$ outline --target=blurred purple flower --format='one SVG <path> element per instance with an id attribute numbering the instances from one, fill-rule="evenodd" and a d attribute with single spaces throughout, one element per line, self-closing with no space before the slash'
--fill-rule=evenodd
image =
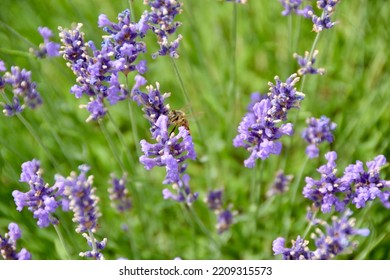
<path id="1" fill-rule="evenodd" d="M 314 68 L 313 66 L 316 60 L 316 56 L 318 55 L 318 49 L 313 52 L 311 59 L 310 57 L 310 53 L 306 50 L 305 53 L 303 57 L 295 53 L 293 57 L 297 59 L 297 61 L 301 68 L 299 69 L 298 69 L 297 73 L 302 76 L 302 75 L 311 74 L 317 74 L 321 75 L 325 74 L 325 69 L 323 68 Z"/>
<path id="2" fill-rule="evenodd" d="M 39 93 L 36 89 L 36 83 L 31 81 L 31 72 L 25 69 L 21 69 L 16 66 L 11 66 L 11 72 L 6 72 L 2 75 L 0 75 L 0 90 L 5 92 L 2 95 L 4 98 L 5 103 L 1 102 L 0 103 L 3 107 L 3 113 L 7 116 L 12 116 L 23 111 L 27 107 L 34 109 L 41 105 L 42 101 L 41 97 Z M 0 60 L 0 71 L 3 72 L 7 70 L 5 66 L 3 61 Z M 8 98 L 6 95 L 8 88 L 11 93 L 12 91 L 12 97 Z"/>
<path id="3" fill-rule="evenodd" d="M 331 143 L 335 140 L 332 131 L 336 129 L 336 124 L 330 121 L 330 119 L 322 115 L 321 118 L 317 119 L 313 117 L 307 119 L 306 122 L 308 126 L 302 133 L 302 138 L 306 140 L 310 144 L 305 151 L 309 158 L 316 158 L 319 154 L 319 150 L 318 145 L 323 142 L 328 141 L 326 142 Z"/>
<path id="4" fill-rule="evenodd" d="M 31 253 L 24 248 L 20 250 L 22 251 L 17 252 L 16 247 L 17 240 L 21 238 L 22 233 L 19 227 L 16 223 L 10 223 L 8 227 L 9 231 L 9 232 L 4 235 L 4 238 L 1 234 L 0 237 L 0 253 L 3 259 L 6 260 L 31 260 Z"/>
<path id="5" fill-rule="evenodd" d="M 280 194 L 282 194 L 288 191 L 290 182 L 293 178 L 293 176 L 291 175 L 285 175 L 283 171 L 279 170 L 276 175 L 275 179 L 270 189 L 267 194 L 269 196 Z"/>
<path id="6" fill-rule="evenodd" d="M 127 178 L 127 174 L 124 174 L 121 179 L 116 178 L 112 173 L 110 182 L 112 186 L 112 187 L 108 189 L 109 195 L 110 201 L 111 199 L 111 204 L 113 208 L 117 209 L 118 212 L 122 213 L 128 210 L 132 207 L 132 205 L 128 191 L 126 188 Z"/>
<path id="7" fill-rule="evenodd" d="M 206 199 L 206 202 L 210 210 L 218 210 L 222 208 L 222 200 L 223 190 L 221 189 L 217 190 L 210 190 Z"/>
<path id="8" fill-rule="evenodd" d="M 59 49 L 60 51 L 60 44 L 50 41 L 50 39 L 53 35 L 51 30 L 47 27 L 38 27 L 38 30 L 44 41 L 43 44 L 40 44 L 38 49 L 31 49 L 31 52 L 33 52 L 35 56 L 39 58 L 43 58 L 47 56 L 51 57 L 55 57 L 60 56 Z"/>

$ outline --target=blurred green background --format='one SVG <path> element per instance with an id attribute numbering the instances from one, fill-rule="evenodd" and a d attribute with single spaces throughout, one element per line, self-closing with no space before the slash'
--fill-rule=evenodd
<path id="1" fill-rule="evenodd" d="M 107 191 L 111 172 L 121 177 L 122 172 L 98 124 L 85 122 L 88 112 L 78 108 L 86 99 L 77 100 L 68 92 L 76 79 L 61 57 L 40 60 L 28 55 L 28 49 L 43 42 L 37 30 L 38 26 L 46 26 L 52 29 L 58 42 L 57 26 L 70 28 L 73 23 L 82 22 L 86 40 L 92 40 L 98 45 L 104 32 L 97 27 L 97 17 L 104 12 L 114 22 L 118 13 L 129 7 L 129 1 L 73 1 L 3 0 L 0 12 L 0 57 L 9 69 L 13 64 L 30 70 L 45 104 L 35 111 L 26 110 L 23 114 L 47 150 L 42 147 L 18 118 L 0 117 L 0 234 L 4 234 L 10 221 L 18 223 L 24 234 L 18 245 L 28 248 L 34 259 L 61 259 L 66 257 L 53 227 L 40 229 L 27 208 L 18 213 L 11 194 L 13 190 L 27 191 L 28 185 L 19 182 L 21 164 L 34 158 L 40 159 L 46 182 L 53 184 L 55 174 L 67 175 L 84 162 L 91 166 L 102 215 L 96 235 L 97 239 L 108 238 L 107 248 L 103 252 L 107 259 L 171 259 L 178 257 L 185 259 L 274 259 L 271 242 L 280 235 L 290 240 L 302 235 L 307 225 L 305 219 L 306 207 L 312 203 L 301 196 L 305 175 L 320 179 L 315 169 L 324 163 L 323 155 L 330 149 L 337 151 L 339 171 L 358 160 L 365 162 L 382 153 L 389 159 L 390 85 L 389 72 L 390 42 L 390 7 L 385 0 L 371 1 L 341 1 L 334 16 L 338 23 L 334 28 L 321 34 L 318 45 L 317 66 L 326 68 L 326 76 L 308 76 L 303 91 L 306 95 L 297 119 L 293 139 L 283 138 L 283 153 L 279 156 L 272 156 L 264 162 L 261 177 L 259 168 L 247 169 L 242 165 L 249 153 L 242 148 L 236 149 L 231 145 L 239 123 L 246 110 L 252 91 L 268 92 L 268 84 L 277 74 L 283 81 L 298 68 L 292 56 L 294 52 L 301 54 L 310 48 L 316 35 L 309 21 L 281 16 L 282 8 L 278 1 L 249 1 L 245 6 L 211 0 L 184 0 L 183 13 L 176 18 L 183 23 L 177 31 L 184 36 L 179 49 L 180 57 L 176 63 L 190 100 L 186 102 L 170 57 L 163 57 L 153 60 L 150 54 L 159 48 L 154 40 L 146 39 L 150 52 L 144 55 L 149 67 L 146 77 L 151 85 L 158 81 L 162 92 L 172 92 L 168 101 L 173 109 L 190 108 L 189 121 L 199 160 L 188 163 L 192 190 L 200 193 L 200 199 L 193 204 L 191 211 L 175 202 L 162 200 L 162 193 L 165 170 L 159 167 L 147 172 L 136 159 L 141 153 L 139 145 L 135 140 L 127 102 L 109 108 L 115 124 L 108 119 L 104 121 L 120 158 L 124 161 L 129 180 L 129 190 L 133 197 L 133 209 L 126 215 L 120 215 L 110 207 Z M 300 136 L 307 117 L 326 115 L 337 124 L 334 144 L 322 146 L 320 159 L 310 161 L 305 167 L 295 203 L 290 205 L 291 192 L 270 199 L 265 196 L 278 168 L 285 165 L 285 173 L 295 175 L 294 185 L 304 163 L 306 145 Z M 360 243 L 353 253 L 341 256 L 337 259 L 390 259 L 390 212 L 375 200 L 366 210 L 353 209 L 358 226 L 371 229 L 371 236 L 355 238 Z M 236 211 L 235 222 L 227 232 L 219 236 L 215 230 L 216 218 L 203 202 L 209 189 L 225 188 L 224 205 Z M 58 213 L 60 225 L 72 258 L 78 259 L 78 253 L 88 249 L 84 238 L 75 233 L 70 213 Z M 140 108 L 132 104 L 138 138 L 150 140 L 149 125 Z M 133 5 L 136 22 L 145 8 L 141 0 L 135 0 Z M 253 184 L 262 188 L 258 206 L 253 203 Z M 47 154 L 52 155 L 60 165 L 55 169 Z M 118 127 L 125 142 L 124 146 L 116 134 Z M 381 171 L 384 178 L 390 178 L 389 169 Z M 294 120 L 297 110 L 290 112 L 290 121 Z M 319 215 L 327 220 L 332 215 Z M 127 223 L 128 231 L 121 229 Z M 233 43 L 236 36 L 236 53 Z"/>

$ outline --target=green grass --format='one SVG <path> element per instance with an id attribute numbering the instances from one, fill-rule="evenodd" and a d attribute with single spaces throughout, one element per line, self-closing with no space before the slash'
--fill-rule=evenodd
<path id="1" fill-rule="evenodd" d="M 306 95 L 299 113 L 292 141 L 284 136 L 282 154 L 265 159 L 261 179 L 261 194 L 259 207 L 253 203 L 252 183 L 260 180 L 259 167 L 248 169 L 242 165 L 249 152 L 232 147 L 232 141 L 253 91 L 267 92 L 269 82 L 277 74 L 283 81 L 298 68 L 292 55 L 310 49 L 316 34 L 311 31 L 311 22 L 292 19 L 293 34 L 289 34 L 289 19 L 280 15 L 282 9 L 278 1 L 251 1 L 246 5 L 237 5 L 236 57 L 232 52 L 234 4 L 221 1 L 184 1 L 183 13 L 177 19 L 183 23 L 179 30 L 183 37 L 176 63 L 190 100 L 187 104 L 170 58 L 164 56 L 152 61 L 149 53 L 145 54 L 149 68 L 146 77 L 151 84 L 160 83 L 162 92 L 172 92 L 168 102 L 177 109 L 190 107 L 194 115 L 188 117 L 199 160 L 188 163 L 192 190 L 200 193 L 200 199 L 192 205 L 193 212 L 174 202 L 162 200 L 164 169 L 158 168 L 148 171 L 136 160 L 141 153 L 139 143 L 135 143 L 127 101 L 109 108 L 114 123 L 106 117 L 104 122 L 117 154 L 125 165 L 122 171 L 99 125 L 93 122 L 86 123 L 87 111 L 78 108 L 87 99 L 76 99 L 68 92 L 76 79 L 61 57 L 39 60 L 28 55 L 28 49 L 41 42 L 37 26 L 47 26 L 57 33 L 57 26 L 70 27 L 72 23 L 83 22 L 86 39 L 100 42 L 103 31 L 97 27 L 97 17 L 103 12 L 113 21 L 119 13 L 128 7 L 128 1 L 37 1 L 18 1 L 4 0 L 0 12 L 0 58 L 7 66 L 16 65 L 31 70 L 45 104 L 35 111 L 27 110 L 22 114 L 47 149 L 43 148 L 17 117 L 0 116 L 0 234 L 5 233 L 9 222 L 17 222 L 24 233 L 19 245 L 27 248 L 35 259 L 64 259 L 65 254 L 53 227 L 40 229 L 29 211 L 18 212 L 11 194 L 13 190 L 27 191 L 28 185 L 19 182 L 21 164 L 34 158 L 40 159 L 46 182 L 53 184 L 55 174 L 67 175 L 83 163 L 90 164 L 103 216 L 99 219 L 98 240 L 108 237 L 108 246 L 103 252 L 107 260 L 122 257 L 133 259 L 172 259 L 179 256 L 185 259 L 274 259 L 271 242 L 280 235 L 291 241 L 306 229 L 305 210 L 311 203 L 301 195 L 305 176 L 319 178 L 315 169 L 324 163 L 323 155 L 330 149 L 337 151 L 339 171 L 356 160 L 367 161 L 380 154 L 390 157 L 390 116 L 387 111 L 390 105 L 389 24 L 390 6 L 384 1 L 341 1 L 334 17 L 339 22 L 333 29 L 323 32 L 319 40 L 317 65 L 328 70 L 325 76 L 308 76 L 303 90 Z M 293 210 L 290 204 L 291 192 L 268 200 L 265 195 L 279 167 L 285 162 L 285 172 L 297 177 L 305 160 L 305 144 L 300 135 L 307 117 L 326 115 L 337 123 L 334 144 L 322 146 L 320 159 L 309 161 L 305 167 Z M 337 257 L 341 259 L 390 259 L 390 213 L 377 200 L 366 210 L 353 209 L 358 225 L 372 230 L 369 238 L 358 237 L 359 245 L 353 253 Z M 216 234 L 216 218 L 203 202 L 208 190 L 222 187 L 225 191 L 224 206 L 231 205 L 238 213 L 230 230 L 221 235 Z M 129 190 L 133 197 L 133 209 L 125 216 L 118 215 L 110 206 L 107 189 L 111 172 L 121 177 L 123 170 L 129 173 Z M 77 260 L 79 252 L 87 250 L 85 239 L 75 233 L 70 213 L 59 213 L 60 225 L 72 258 Z M 139 139 L 150 139 L 149 125 L 140 108 L 131 103 Z M 139 0 L 133 3 L 137 20 L 145 8 Z M 148 38 L 147 43 L 153 53 L 157 49 L 157 44 Z M 119 139 L 115 129 L 120 130 L 125 146 Z M 120 228 L 126 222 L 130 229 L 126 232 Z M 387 168 L 382 171 L 384 178 L 390 173 Z M 289 116 L 292 121 L 297 111 L 293 110 Z M 260 210 L 255 222 L 255 209 Z M 236 72 L 236 83 L 231 79 Z M 199 220 L 207 230 L 199 226 Z"/>

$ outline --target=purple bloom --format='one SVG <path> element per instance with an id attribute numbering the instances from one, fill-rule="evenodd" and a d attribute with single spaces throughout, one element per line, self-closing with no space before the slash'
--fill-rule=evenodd
<path id="1" fill-rule="evenodd" d="M 246 4 L 247 2 L 247 0 L 225 0 L 228 2 L 234 2 L 242 4 Z"/>
<path id="2" fill-rule="evenodd" d="M 278 121 L 275 121 L 269 113 L 272 109 L 271 101 L 268 99 L 264 99 L 257 103 L 253 107 L 253 112 L 248 112 L 241 122 L 238 128 L 239 135 L 234 138 L 233 144 L 236 148 L 241 146 L 248 150 L 251 154 L 249 158 L 244 161 L 244 165 L 249 168 L 254 167 L 256 159 L 260 158 L 263 160 L 267 158 L 272 154 L 278 154 L 281 152 L 282 144 L 278 140 L 284 135 L 290 135 L 293 133 L 292 124 L 288 123 L 277 126 Z"/>
<path id="3" fill-rule="evenodd" d="M 5 96 L 5 103 L 0 102 L 3 107 L 3 113 L 7 116 L 12 116 L 23 111 L 27 107 L 34 109 L 41 105 L 42 101 L 41 97 L 39 93 L 36 89 L 36 83 L 31 81 L 31 72 L 25 69 L 21 69 L 16 66 L 11 66 L 11 72 L 7 72 L 0 76 L 0 89 L 6 89 L 5 92 L 7 92 L 8 87 L 13 95 L 11 100 Z M 0 71 L 6 71 L 6 69 L 3 62 L 2 62 Z"/>
<path id="4" fill-rule="evenodd" d="M 39 45 L 39 49 L 37 50 L 31 49 L 31 50 L 35 55 L 35 56 L 39 58 L 43 58 L 47 56 L 51 57 L 55 57 L 60 55 L 59 51 L 60 49 L 60 44 L 50 41 L 50 39 L 53 35 L 51 30 L 49 28 L 45 27 L 38 27 L 38 30 L 40 34 L 43 38 L 44 39 L 44 43 Z"/>
<path id="5" fill-rule="evenodd" d="M 297 71 L 299 75 L 314 74 L 318 74 L 322 75 L 326 73 L 324 68 L 314 68 L 313 66 L 316 60 L 316 56 L 318 55 L 318 50 L 314 50 L 312 57 L 309 57 L 310 55 L 308 51 L 305 52 L 304 57 L 301 56 L 295 53 L 294 56 L 297 60 L 301 68 Z"/>
<path id="6" fill-rule="evenodd" d="M 107 238 L 105 238 L 100 242 L 97 241 L 95 237 L 89 235 L 85 233 L 84 233 L 81 235 L 85 238 L 86 238 L 88 246 L 93 249 L 90 251 L 82 252 L 79 254 L 81 257 L 92 258 L 96 260 L 104 260 L 104 256 L 103 255 L 100 251 L 104 249 L 106 246 L 107 242 Z"/>
<path id="7" fill-rule="evenodd" d="M 367 202 L 374 200 L 375 198 L 379 198 L 384 206 L 387 208 L 390 208 L 390 203 L 389 199 L 390 195 L 390 181 L 382 180 L 379 173 L 382 166 L 386 165 L 386 159 L 383 155 L 379 155 L 372 161 L 367 162 L 366 164 L 368 171 L 364 171 L 363 164 L 361 161 L 357 161 L 356 164 L 352 164 L 346 167 L 343 178 L 346 181 L 348 181 L 354 184 L 354 192 L 352 198 L 352 204 L 355 204 L 357 208 L 361 208 L 365 207 Z"/>
<path id="8" fill-rule="evenodd" d="M 176 32 L 176 29 L 182 24 L 175 21 L 175 17 L 182 12 L 182 3 L 178 1 L 174 0 L 144 0 L 144 3 L 150 6 L 151 12 L 145 12 L 141 19 L 144 24 L 148 23 L 149 27 L 157 37 L 157 41 L 160 46 L 160 49 L 157 53 L 153 54 L 153 59 L 160 55 L 161 56 L 169 55 L 172 57 L 177 58 L 178 56 L 177 49 L 182 36 L 180 35 L 172 42 L 169 41 L 169 37 Z"/>
<path id="9" fill-rule="evenodd" d="M 312 7 L 311 6 L 307 6 L 302 9 L 300 9 L 301 3 L 302 5 L 302 0 L 279 0 L 282 5 L 284 8 L 283 12 L 282 10 L 282 15 L 285 16 L 286 16 L 290 15 L 294 13 L 298 15 L 305 16 L 303 17 L 309 18 L 308 11 L 312 11 Z"/>
<path id="10" fill-rule="evenodd" d="M 218 234 L 221 234 L 230 228 L 230 227 L 233 222 L 233 214 L 230 209 L 225 209 L 227 210 L 220 211 L 217 216 L 217 228 Z"/>
<path id="11" fill-rule="evenodd" d="M 217 190 L 213 190 L 209 191 L 208 195 L 206 199 L 206 202 L 210 210 L 218 210 L 222 208 L 222 198 L 223 190 L 221 189 Z"/>
<path id="12" fill-rule="evenodd" d="M 336 129 L 336 124 L 330 121 L 331 120 L 323 115 L 319 120 L 313 117 L 306 120 L 308 126 L 302 133 L 302 137 L 310 144 L 305 151 L 309 158 L 314 158 L 318 157 L 319 153 L 318 145 L 323 142 L 326 141 L 330 143 L 334 142 L 334 137 L 332 131 Z"/>
<path id="13" fill-rule="evenodd" d="M 21 238 L 21 231 L 19 227 L 16 223 L 10 223 L 8 227 L 9 231 L 9 232 L 4 235 L 4 238 L 1 234 L 0 237 L 0 253 L 3 259 L 6 260 L 30 260 L 31 258 L 31 254 L 24 248 L 20 250 L 22 251 L 17 252 L 16 250 L 16 246 L 17 240 Z"/>
<path id="14" fill-rule="evenodd" d="M 329 29 L 333 27 L 336 23 L 331 21 L 331 17 L 335 10 L 335 6 L 341 1 L 339 0 L 320 0 L 318 1 L 317 2 L 317 6 L 322 12 L 321 16 L 318 16 L 311 12 L 308 13 L 311 17 L 313 23 L 314 23 L 313 27 L 313 31 L 317 32 L 321 32 L 325 29 Z"/>
<path id="15" fill-rule="evenodd" d="M 150 169 L 156 166 L 165 166 L 167 173 L 164 184 L 170 184 L 179 182 L 181 173 L 180 166 L 186 159 L 190 159 L 195 160 L 196 156 L 191 136 L 184 127 L 179 127 L 179 133 L 176 135 L 172 134 L 168 135 L 168 117 L 165 115 L 161 115 L 157 120 L 155 124 L 156 128 L 155 132 L 157 143 L 153 144 L 148 143 L 146 140 L 141 140 L 141 147 L 144 155 L 140 157 L 140 161 L 144 165 L 146 169 Z"/>
<path id="16" fill-rule="evenodd" d="M 337 153 L 332 151 L 327 153 L 325 157 L 329 162 L 316 170 L 321 174 L 321 180 L 315 180 L 309 177 L 306 177 L 306 185 L 303 190 L 304 197 L 313 201 L 315 207 L 320 208 L 323 213 L 327 213 L 331 211 L 333 206 L 337 212 L 341 212 L 344 210 L 350 199 L 352 190 L 350 182 L 347 180 L 342 180 L 336 176 L 336 165 Z"/>
<path id="17" fill-rule="evenodd" d="M 274 251 L 274 255 L 277 255 L 282 254 L 283 260 L 309 260 L 313 259 L 314 254 L 313 253 L 308 247 L 309 241 L 302 239 L 299 235 L 296 240 L 292 240 L 292 247 L 290 248 L 286 248 L 285 245 L 285 239 L 281 237 L 279 237 L 273 241 L 272 251 L 273 250 Z"/>
<path id="18" fill-rule="evenodd" d="M 74 215 L 73 221 L 77 224 L 76 232 L 96 232 L 97 218 L 101 216 L 97 204 L 99 199 L 95 194 L 96 188 L 92 187 L 93 181 L 93 176 L 86 177 L 86 173 L 90 170 L 87 165 L 81 165 L 79 168 L 80 174 L 78 175 L 74 172 L 71 173 L 69 177 L 65 178 L 60 176 L 56 178 L 59 185 L 63 186 L 64 190 L 64 194 L 69 198 L 69 208 L 73 211 Z"/>
<path id="19" fill-rule="evenodd" d="M 47 227 L 51 224 L 58 224 L 58 220 L 54 217 L 52 215 L 61 204 L 63 189 L 61 186 L 56 184 L 52 187 L 45 183 L 42 177 L 42 172 L 39 161 L 32 159 L 34 160 L 22 164 L 22 172 L 20 178 L 20 182 L 24 182 L 29 184 L 30 188 L 28 192 L 24 193 L 17 190 L 13 191 L 12 193 L 18 211 L 22 211 L 25 206 L 33 213 L 34 217 L 38 220 L 37 223 L 39 227 Z"/>
<path id="20" fill-rule="evenodd" d="M 278 194 L 282 194 L 288 191 L 289 187 L 289 185 L 293 177 L 292 175 L 285 175 L 283 171 L 279 170 L 277 173 L 274 181 L 271 188 L 268 193 L 268 196 L 270 196 Z"/>
<path id="21" fill-rule="evenodd" d="M 301 79 L 294 73 L 284 82 L 281 81 L 277 75 L 275 78 L 276 84 L 269 82 L 268 84 L 270 87 L 268 95 L 271 101 L 271 105 L 270 114 L 273 119 L 285 121 L 287 118 L 287 113 L 290 109 L 295 108 L 300 108 L 300 103 L 304 98 L 305 95 L 302 93 L 297 91 L 295 87 L 296 83 Z"/>
<path id="22" fill-rule="evenodd" d="M 117 209 L 117 211 L 121 213 L 124 212 L 132 207 L 132 205 L 128 191 L 126 188 L 127 176 L 127 174 L 124 174 L 121 179 L 116 178 L 112 173 L 110 182 L 112 186 L 112 187 L 108 189 L 109 195 L 109 197 L 112 203 L 112 207 Z"/>
<path id="23" fill-rule="evenodd" d="M 349 216 L 353 213 L 348 209 L 341 218 L 333 216 L 332 219 L 332 224 L 330 225 L 324 222 L 322 223 L 325 228 L 325 233 L 318 229 L 317 228 L 316 233 L 313 237 L 315 244 L 317 248 L 314 252 L 314 259 L 318 259 L 325 260 L 331 259 L 340 254 L 344 252 L 348 249 L 353 249 L 357 245 L 350 240 L 352 236 L 359 235 L 364 236 L 368 236 L 370 232 L 368 229 L 356 229 L 355 224 L 356 220 L 352 218 L 349 220 Z"/>

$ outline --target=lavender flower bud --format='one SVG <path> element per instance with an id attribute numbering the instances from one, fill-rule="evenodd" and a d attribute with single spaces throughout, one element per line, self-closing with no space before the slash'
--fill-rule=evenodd
<path id="1" fill-rule="evenodd" d="M 105 238 L 100 242 L 97 241 L 95 237 L 89 235 L 85 233 L 84 233 L 81 235 L 85 238 L 86 238 L 88 246 L 93 249 L 90 251 L 82 252 L 78 255 L 82 257 L 90 258 L 98 260 L 104 260 L 104 256 L 103 255 L 100 251 L 104 249 L 106 246 L 107 242 L 107 238 Z"/>
<path id="2" fill-rule="evenodd" d="M 285 175 L 283 171 L 279 170 L 276 175 L 275 179 L 270 190 L 269 190 L 267 194 L 268 196 L 272 196 L 278 194 L 282 194 L 288 191 L 290 182 L 293 178 L 293 176 L 291 175 Z"/>
<path id="3" fill-rule="evenodd" d="M 38 30 L 40 34 L 43 38 L 44 39 L 44 43 L 39 45 L 39 49 L 35 50 L 34 49 L 30 49 L 30 51 L 34 53 L 34 55 L 38 58 L 43 58 L 47 56 L 51 57 L 55 57 L 60 55 L 59 51 L 60 49 L 60 44 L 50 41 L 50 39 L 53 35 L 51 30 L 49 28 L 45 27 L 38 27 Z"/>
<path id="4" fill-rule="evenodd" d="M 281 237 L 279 237 L 273 241 L 272 251 L 273 250 L 274 251 L 274 255 L 282 254 L 283 259 L 286 260 L 310 260 L 312 259 L 314 255 L 312 251 L 308 248 L 309 241 L 302 239 L 299 235 L 296 240 L 292 240 L 292 248 L 286 248 L 285 245 L 285 239 Z"/>

